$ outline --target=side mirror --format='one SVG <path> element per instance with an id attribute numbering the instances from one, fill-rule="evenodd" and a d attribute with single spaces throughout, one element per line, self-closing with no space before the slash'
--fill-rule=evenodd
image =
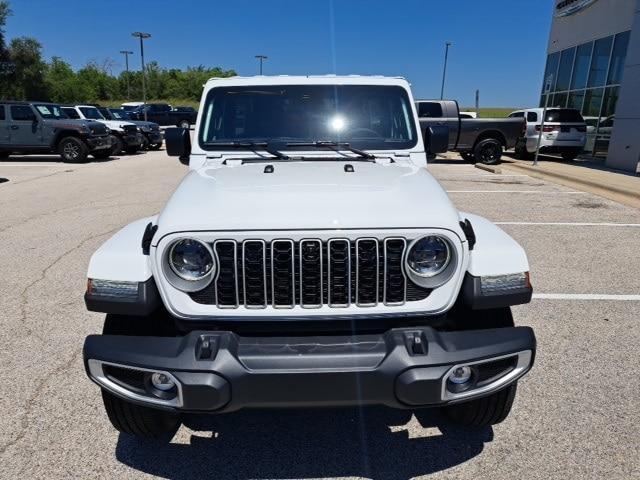
<path id="1" fill-rule="evenodd" d="M 429 126 L 426 131 L 424 140 L 425 142 L 425 149 L 428 155 L 434 155 L 440 153 L 444 153 L 448 151 L 449 143 L 449 126 Z"/>
<path id="2" fill-rule="evenodd" d="M 166 151 L 169 156 L 175 156 L 179 157 L 180 162 L 185 165 L 189 165 L 189 160 L 191 152 L 191 139 L 189 130 L 182 128 L 177 128 L 167 128 L 165 131 L 165 139 Z"/>

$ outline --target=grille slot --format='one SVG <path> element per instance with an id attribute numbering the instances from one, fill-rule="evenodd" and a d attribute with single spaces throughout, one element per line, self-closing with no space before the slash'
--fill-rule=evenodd
<path id="1" fill-rule="evenodd" d="M 304 239 L 296 242 L 290 239 L 278 239 L 268 242 L 258 239 L 250 239 L 240 243 L 233 240 L 218 240 L 213 243 L 213 250 L 216 257 L 217 273 L 213 282 L 203 290 L 189 294 L 194 301 L 203 304 L 213 304 L 222 309 L 244 307 L 254 309 L 266 308 L 291 309 L 298 305 L 304 308 L 319 308 L 326 304 L 332 308 L 344 308 L 354 304 L 360 307 L 371 307 L 381 303 L 387 306 L 396 306 L 425 299 L 431 291 L 408 282 L 404 273 L 403 260 L 408 243 L 405 238 L 391 237 L 386 239 L 364 238 L 354 240 L 339 238 L 324 242 L 318 239 Z"/>

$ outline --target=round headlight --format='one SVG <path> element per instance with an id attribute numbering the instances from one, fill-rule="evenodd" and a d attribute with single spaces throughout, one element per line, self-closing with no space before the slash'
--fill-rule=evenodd
<path id="1" fill-rule="evenodd" d="M 407 266 L 412 272 L 421 277 L 429 278 L 437 275 L 445 270 L 451 258 L 451 254 L 449 244 L 446 240 L 438 236 L 426 236 L 415 241 L 408 252 L 407 259 Z"/>
<path id="2" fill-rule="evenodd" d="M 183 239 L 175 242 L 169 251 L 168 262 L 173 272 L 181 279 L 191 282 L 201 280 L 211 273 L 213 268 L 214 262 L 210 249 L 200 241 L 193 239 Z"/>

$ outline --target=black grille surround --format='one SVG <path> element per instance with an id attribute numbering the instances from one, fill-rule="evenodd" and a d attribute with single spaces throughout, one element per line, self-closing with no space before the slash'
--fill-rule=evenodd
<path id="1" fill-rule="evenodd" d="M 260 239 L 234 240 L 216 240 L 211 244 L 217 267 L 216 277 L 205 289 L 188 294 L 196 303 L 215 306 L 221 309 L 245 308 L 250 309 L 263 309 L 269 307 L 280 309 L 291 309 L 297 306 L 309 309 L 316 309 L 325 306 L 338 309 L 353 306 L 366 308 L 382 304 L 391 307 L 426 299 L 432 290 L 414 284 L 405 276 L 403 264 L 404 257 L 409 241 L 401 237 L 391 237 L 383 239 L 365 237 L 356 239 L 337 238 L 324 241 L 312 238 L 295 241 L 290 239 L 276 239 L 269 242 Z"/>

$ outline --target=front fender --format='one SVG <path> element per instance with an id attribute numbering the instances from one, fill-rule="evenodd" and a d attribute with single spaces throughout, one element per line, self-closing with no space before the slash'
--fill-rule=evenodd
<path id="1" fill-rule="evenodd" d="M 157 215 L 132 222 L 120 230 L 109 239 L 92 255 L 88 269 L 88 278 L 106 280 L 113 280 L 143 282 L 151 278 L 152 272 L 149 263 L 149 256 L 143 254 L 141 244 L 143 234 L 148 223 L 157 221 Z"/>
<path id="2" fill-rule="evenodd" d="M 490 221 L 477 215 L 461 212 L 461 218 L 467 218 L 471 222 L 476 238 L 476 244 L 470 252 L 470 259 L 467 271 L 474 276 L 485 276 L 504 275 L 525 272 L 529 272 L 529 263 L 524 249 L 509 235 Z"/>

